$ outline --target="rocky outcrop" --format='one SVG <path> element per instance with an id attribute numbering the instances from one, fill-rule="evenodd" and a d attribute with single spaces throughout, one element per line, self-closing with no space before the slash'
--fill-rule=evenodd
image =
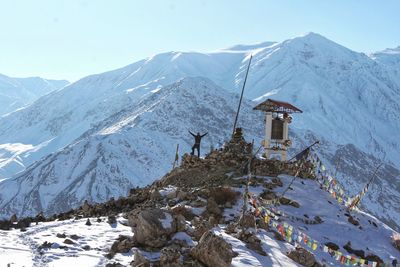
<path id="1" fill-rule="evenodd" d="M 241 231 L 238 235 L 238 239 L 239 239 L 246 243 L 246 247 L 255 251 L 261 255 L 266 256 L 267 256 L 267 254 L 263 249 L 261 244 L 261 240 L 253 233 L 249 231 Z"/>
<path id="2" fill-rule="evenodd" d="M 306 267 L 322 267 L 322 265 L 317 262 L 313 254 L 305 249 L 300 247 L 297 247 L 296 249 L 288 253 L 288 257 L 292 259 L 294 261 Z"/>
<path id="3" fill-rule="evenodd" d="M 221 216 L 222 215 L 222 211 L 219 207 L 215 200 L 213 198 L 209 198 L 207 201 L 206 211 L 211 214 L 213 214 L 217 216 Z"/>
<path id="4" fill-rule="evenodd" d="M 175 220 L 171 214 L 167 211 L 159 209 L 149 209 L 141 211 L 137 216 L 132 215 L 129 219 L 129 224 L 132 226 L 134 234 L 134 238 L 137 243 L 141 245 L 150 247 L 155 248 L 160 248 L 165 246 L 171 235 L 176 232 L 177 228 L 177 224 Z"/>
<path id="5" fill-rule="evenodd" d="M 139 250 L 136 250 L 134 256 L 134 260 L 131 265 L 133 267 L 150 267 L 151 265 L 151 264 L 150 260 L 145 257 Z"/>
<path id="6" fill-rule="evenodd" d="M 111 251 L 113 254 L 120 253 L 126 253 L 130 251 L 133 246 L 134 248 L 135 244 L 135 243 L 132 238 L 124 236 L 122 236 L 117 240 L 115 241 L 111 247 Z"/>
<path id="7" fill-rule="evenodd" d="M 256 221 L 254 215 L 247 213 L 245 213 L 240 219 L 239 224 L 244 228 L 255 228 L 256 224 Z"/>
<path id="8" fill-rule="evenodd" d="M 227 243 L 222 237 L 216 236 L 212 231 L 208 231 L 204 233 L 199 242 L 198 245 L 191 250 L 191 255 L 196 259 L 203 263 L 207 266 L 212 267 L 229 267 L 235 254 L 232 249 L 231 244 Z"/>
<path id="9" fill-rule="evenodd" d="M 181 260 L 180 261 L 181 255 L 181 254 L 178 249 L 175 249 L 167 247 L 161 250 L 160 261 L 160 266 L 167 267 L 182 267 L 184 266 Z"/>
<path id="10" fill-rule="evenodd" d="M 12 228 L 13 224 L 8 220 L 0 220 L 0 230 L 10 230 Z"/>
<path id="11" fill-rule="evenodd" d="M 393 240 L 393 244 L 396 249 L 400 250 L 400 239 L 396 239 L 398 240 Z"/>

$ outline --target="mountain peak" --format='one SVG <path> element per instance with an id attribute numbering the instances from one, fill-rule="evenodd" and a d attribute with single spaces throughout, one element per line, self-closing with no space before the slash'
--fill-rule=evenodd
<path id="1" fill-rule="evenodd" d="M 293 43 L 297 43 L 299 42 L 305 44 L 303 43 L 310 44 L 316 46 L 321 46 L 326 48 L 326 46 L 342 46 L 331 40 L 317 33 L 311 32 L 309 32 L 304 34 L 285 41 L 283 42 Z"/>
<path id="2" fill-rule="evenodd" d="M 400 54 L 400 45 L 394 48 L 387 48 L 381 51 L 379 51 L 373 54 L 380 54 L 378 53 L 387 54 Z"/>

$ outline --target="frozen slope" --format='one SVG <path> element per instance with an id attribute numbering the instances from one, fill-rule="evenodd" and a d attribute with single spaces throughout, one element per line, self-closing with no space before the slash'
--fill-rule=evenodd
<path id="1" fill-rule="evenodd" d="M 231 73 L 236 71 L 237 67 L 242 62 L 245 52 L 219 52 L 214 54 L 182 53 L 171 52 L 155 56 L 138 62 L 120 69 L 101 74 L 87 77 L 71 85 L 43 97 L 30 106 L 4 117 L 0 119 L 0 143 L 7 144 L 20 143 L 33 146 L 37 148 L 21 155 L 21 162 L 19 171 L 43 157 L 67 145 L 97 123 L 117 112 L 134 105 L 139 101 L 151 95 L 153 91 L 170 84 L 184 77 L 202 75 L 206 77 L 211 76 L 216 80 L 226 82 L 229 87 L 234 83 Z M 15 170 L 15 162 L 9 161 L 0 166 L 8 174 Z"/>
<path id="2" fill-rule="evenodd" d="M 389 48 L 382 51 L 376 52 L 371 54 L 370 57 L 380 64 L 385 66 L 392 74 L 396 79 L 398 86 L 400 83 L 400 46 L 396 47 L 398 48 Z"/>
<path id="3" fill-rule="evenodd" d="M 265 49 L 257 54 L 256 59 L 250 72 L 248 96 L 259 101 L 269 97 L 279 99 L 283 99 L 300 107 L 305 113 L 297 117 L 301 126 L 298 130 L 310 130 L 316 135 L 343 145 L 349 143 L 368 153 L 384 154 L 396 164 L 400 163 L 400 145 L 396 135 L 387 134 L 400 131 L 400 88 L 387 70 L 365 55 L 354 52 L 316 34 L 309 34 L 305 36 L 292 39 Z"/>
<path id="4" fill-rule="evenodd" d="M 209 151 L 211 145 L 220 146 L 229 136 L 232 130 L 232 123 L 238 97 L 223 90 L 206 78 L 186 78 L 156 92 L 136 105 L 120 112 L 99 124 L 65 148 L 42 159 L 14 178 L 6 180 L 0 184 L 0 214 L 6 216 L 16 213 L 20 216 L 34 215 L 43 210 L 48 214 L 67 210 L 80 204 L 86 199 L 96 202 L 102 202 L 110 198 L 124 195 L 133 187 L 146 185 L 161 176 L 172 167 L 176 145 L 180 143 L 180 153 L 189 152 L 193 139 L 187 132 L 189 130 L 209 133 L 202 144 L 203 151 Z M 262 121 L 261 114 L 251 113 L 252 104 L 245 100 L 243 110 L 244 115 L 239 122 L 244 128 L 247 136 L 259 137 L 262 132 L 262 125 L 252 126 L 245 124 L 245 120 Z"/>
<path id="5" fill-rule="evenodd" d="M 52 80 L 44 79 L 39 77 L 21 78 L 13 78 L 0 74 L 0 116 L 18 109 L 33 102 L 40 97 L 52 91 L 60 89 L 68 84 L 68 82 L 64 80 Z"/>
<path id="6" fill-rule="evenodd" d="M 135 171 L 140 173 L 143 182 L 153 179 L 170 167 L 176 140 L 185 140 L 187 149 L 192 141 L 185 128 L 199 129 L 210 132 L 209 139 L 215 146 L 225 140 L 229 133 L 233 118 L 222 105 L 216 110 L 213 97 L 187 99 L 181 96 L 174 95 L 177 99 L 172 104 L 160 106 L 157 117 L 154 112 L 143 112 L 155 108 L 164 91 L 169 85 L 186 76 L 204 76 L 219 86 L 209 85 L 210 95 L 218 94 L 233 107 L 237 102 L 226 91 L 239 92 L 247 65 L 250 51 L 254 54 L 246 92 L 247 99 L 254 99 L 258 102 L 269 97 L 291 102 L 303 110 L 303 114 L 296 115 L 291 126 L 295 147 L 292 153 L 317 139 L 323 140 L 318 152 L 333 169 L 339 159 L 339 178 L 346 186 L 351 195 L 358 192 L 381 158 L 386 162 L 365 204 L 372 212 L 394 225 L 399 221 L 399 169 L 400 156 L 399 143 L 396 133 L 400 131 L 399 110 L 400 87 L 397 78 L 388 67 L 377 59 L 352 51 L 317 34 L 312 33 L 278 43 L 266 43 L 253 46 L 239 46 L 211 53 L 187 53 L 173 52 L 156 55 L 120 69 L 87 77 L 63 89 L 44 96 L 31 105 L 0 119 L 0 149 L 12 148 L 17 152 L 2 151 L 0 161 L 3 178 L 29 168 L 0 186 L 7 194 L 0 190 L 2 207 L 18 212 L 28 212 L 19 210 L 25 203 L 35 202 L 38 207 L 50 207 L 47 198 L 40 200 L 33 192 L 38 192 L 37 180 L 46 180 L 50 171 L 60 174 L 82 153 L 82 163 L 71 173 L 71 177 L 89 177 L 85 173 L 97 174 L 107 166 L 129 165 L 124 154 L 120 155 L 119 146 L 106 145 L 104 140 L 113 140 L 117 143 L 127 136 L 120 134 L 131 128 L 133 140 L 149 151 L 135 162 Z M 248 109 L 242 113 L 249 138 L 262 136 L 262 119 L 252 119 L 257 113 L 250 110 L 251 105 L 248 101 Z M 128 167 L 120 168 L 122 189 L 115 189 L 117 195 L 127 191 L 128 180 L 141 185 Z M 109 195 L 106 190 L 87 191 L 89 197 L 102 199 Z M 99 160 L 98 154 L 113 154 L 107 164 L 88 164 Z M 27 176 L 35 177 L 34 182 L 25 184 L 18 194 L 18 188 Z M 204 109 L 204 119 L 196 121 L 197 107 Z M 10 199 L 16 195 L 20 198 L 11 209 Z M 172 114 L 169 110 L 181 106 L 181 112 Z M 121 161 L 111 162 L 113 157 L 124 157 Z M 154 171 L 146 165 L 154 161 Z M 57 193 L 49 192 L 44 193 L 56 198 Z M 75 197 L 70 204 L 79 202 L 80 197 Z M 192 83 L 211 83 L 194 79 Z M 78 189 L 77 188 L 69 187 L 68 193 Z M 169 142 L 168 149 L 164 148 L 164 142 Z M 64 190 L 56 186 L 58 194 Z M 165 160 L 165 150 L 170 161 Z M 46 183 L 51 184 L 50 178 Z"/>
<path id="7" fill-rule="evenodd" d="M 309 34 L 279 43 L 267 42 L 252 46 L 238 46 L 210 53 L 174 52 L 159 54 L 119 69 L 87 77 L 63 89 L 42 98 L 29 107 L 0 119 L 0 143 L 7 144 L 20 143 L 38 148 L 21 155 L 21 170 L 35 161 L 67 145 L 97 123 L 117 112 L 136 103 L 150 95 L 152 90 L 157 90 L 184 77 L 202 76 L 208 78 L 226 90 L 239 93 L 250 53 L 254 55 L 246 92 L 246 98 L 260 100 L 269 97 L 287 100 L 301 107 L 307 113 L 299 118 L 302 126 L 298 130 L 310 130 L 315 134 L 343 145 L 351 143 L 366 153 L 382 153 L 395 164 L 400 163 L 399 142 L 395 136 L 387 133 L 400 131 L 399 112 L 400 83 L 394 74 L 383 64 L 363 54 L 352 51 L 317 34 Z M 14 162 L 8 161 L 0 167 L 8 174 L 15 173 Z"/>

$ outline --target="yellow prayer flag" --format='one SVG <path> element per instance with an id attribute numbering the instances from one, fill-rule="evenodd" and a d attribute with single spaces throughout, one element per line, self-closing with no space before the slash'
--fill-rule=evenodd
<path id="1" fill-rule="evenodd" d="M 318 244 L 315 240 L 312 246 L 312 248 L 314 251 L 318 248 Z"/>

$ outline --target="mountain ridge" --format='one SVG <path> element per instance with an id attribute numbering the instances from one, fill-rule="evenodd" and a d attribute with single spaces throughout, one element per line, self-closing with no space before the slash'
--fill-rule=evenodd
<path id="1" fill-rule="evenodd" d="M 30 104 L 40 97 L 49 93 L 52 91 L 60 89 L 70 83 L 65 80 L 56 80 L 46 79 L 39 77 L 15 78 L 0 74 L 0 93 L 1 97 L 0 102 L 0 116 L 3 116 L 8 113 L 12 112 L 29 104 Z"/>
<path id="2" fill-rule="evenodd" d="M 156 95 L 162 95 L 165 89 L 177 84 L 181 78 L 202 76 L 201 80 L 190 78 L 200 89 L 205 83 L 211 96 L 215 95 L 212 90 L 224 92 L 218 103 L 224 103 L 223 98 L 229 98 L 230 112 L 235 112 L 237 97 L 225 93 L 240 91 L 249 57 L 249 50 L 232 52 L 224 51 L 210 53 L 172 52 L 153 56 L 116 70 L 87 77 L 63 89 L 41 98 L 29 107 L 0 119 L 0 142 L 9 144 L 22 143 L 21 152 L 15 160 L 6 160 L 2 167 L 15 173 L 29 168 L 39 176 L 44 167 L 34 163 L 53 153 L 59 155 L 56 165 L 46 165 L 51 169 L 60 168 L 71 159 L 61 157 L 63 151 L 67 153 L 69 145 L 79 143 L 86 162 L 96 160 L 96 146 L 101 144 L 101 151 L 109 155 L 109 164 L 116 164 L 110 158 L 118 158 L 118 143 L 124 144 L 126 140 L 140 144 L 154 146 L 150 154 L 141 152 L 143 157 L 136 168 L 143 169 L 143 179 L 156 179 L 146 165 L 153 160 L 157 166 L 151 165 L 159 172 L 166 171 L 168 159 L 173 159 L 174 148 L 178 140 L 183 140 L 181 148 L 189 152 L 191 140 L 179 120 L 199 112 L 198 105 L 207 116 L 207 120 L 196 126 L 186 118 L 185 123 L 194 128 L 201 128 L 206 131 L 211 128 L 209 137 L 218 136 L 205 145 L 220 145 L 229 134 L 233 117 L 222 113 L 224 108 L 215 109 L 212 97 L 199 99 L 192 94 L 192 106 L 186 106 L 185 90 L 174 96 L 181 101 L 169 101 L 156 116 L 150 111 L 135 119 L 125 114 L 134 113 L 140 104 L 147 103 L 142 108 L 158 105 Z M 267 97 L 288 101 L 301 108 L 305 113 L 295 117 L 291 129 L 291 135 L 294 140 L 293 152 L 316 139 L 325 140 L 320 152 L 328 163 L 335 167 L 341 147 L 346 152 L 343 161 L 350 162 L 351 156 L 358 159 L 352 164 L 343 164 L 347 168 L 339 171 L 341 182 L 347 185 L 352 194 L 356 192 L 365 177 L 353 177 L 357 171 L 366 176 L 380 160 L 381 155 L 386 154 L 386 163 L 394 166 L 385 168 L 381 183 L 376 185 L 378 190 L 367 200 L 367 205 L 373 207 L 378 216 L 396 222 L 399 218 L 395 201 L 399 195 L 397 191 L 391 189 L 386 196 L 383 188 L 398 185 L 398 179 L 389 176 L 398 177 L 399 159 L 399 141 L 390 133 L 399 131 L 399 84 L 396 75 L 384 65 L 375 60 L 337 44 L 317 34 L 310 34 L 258 49 L 254 54 L 245 95 L 247 107 L 241 114 L 251 138 L 260 139 L 263 133 L 262 114 L 250 110 L 255 103 L 249 101 L 256 98 L 258 102 Z M 129 129 L 136 138 L 124 137 L 118 132 L 113 132 L 112 128 Z M 115 135 L 114 146 L 103 145 L 101 137 Z M 170 111 L 179 105 L 186 108 L 173 116 Z M 118 177 L 122 178 L 136 175 L 128 171 Z M 85 154 L 84 144 L 90 146 L 92 153 Z M 98 125 L 103 125 L 103 135 L 98 135 Z M 163 159 L 158 162 L 157 149 L 161 151 Z M 372 156 L 370 161 L 362 161 L 366 154 Z M 37 198 L 27 197 L 26 203 Z M 146 127 L 145 135 L 139 131 Z M 5 180 L 0 185 L 11 184 Z M 174 128 L 172 121 L 180 127 Z M 105 129 L 104 124 L 113 126 Z M 74 153 L 78 159 L 78 149 Z M 162 145 L 165 138 L 167 146 Z M 4 204 L 4 195 L 0 200 Z M 386 204 L 389 208 L 383 209 Z"/>

